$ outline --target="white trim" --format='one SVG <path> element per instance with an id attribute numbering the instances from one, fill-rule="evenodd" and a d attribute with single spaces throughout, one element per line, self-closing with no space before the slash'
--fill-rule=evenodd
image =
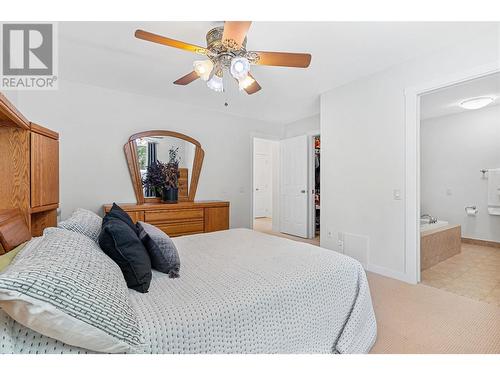
<path id="1" fill-rule="evenodd" d="M 383 267 L 371 264 L 368 264 L 365 268 L 365 270 L 371 272 L 376 273 L 380 275 L 395 279 L 409 283 L 412 283 L 411 279 L 409 278 L 407 273 L 397 271 Z"/>
<path id="2" fill-rule="evenodd" d="M 249 171 L 250 175 L 250 229 L 253 229 L 254 217 L 254 139 L 256 138 L 273 141 L 280 141 L 281 137 L 277 135 L 273 135 L 257 132 L 250 132 L 250 163 L 251 163 Z M 275 221 L 274 216 L 276 211 L 273 205 L 273 222 Z M 276 215 L 279 222 L 279 207 L 277 208 L 278 215 Z"/>
<path id="3" fill-rule="evenodd" d="M 404 281 L 417 284 L 420 280 L 420 229 L 418 223 L 418 219 L 420 216 L 420 96 L 435 90 L 492 74 L 500 72 L 500 60 L 499 62 L 485 65 L 463 72 L 457 73 L 442 79 L 405 89 L 405 264 Z M 374 265 L 369 267 L 373 269 Z"/>

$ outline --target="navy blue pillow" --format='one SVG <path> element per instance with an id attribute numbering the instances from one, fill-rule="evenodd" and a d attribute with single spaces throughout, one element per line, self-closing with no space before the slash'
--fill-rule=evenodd
<path id="1" fill-rule="evenodd" d="M 147 293 L 152 279 L 151 262 L 147 251 L 137 234 L 128 224 L 123 221 L 113 217 L 108 217 L 106 221 L 103 220 L 103 224 L 98 241 L 101 248 L 120 268 L 122 272 L 128 287 L 142 293 Z"/>
<path id="2" fill-rule="evenodd" d="M 137 230 L 135 225 L 129 215 L 120 207 L 115 203 L 113 203 L 111 210 L 107 213 L 103 219 L 103 224 L 108 220 L 112 218 L 114 218 L 122 221 L 128 225 L 133 231 L 137 233 Z"/>

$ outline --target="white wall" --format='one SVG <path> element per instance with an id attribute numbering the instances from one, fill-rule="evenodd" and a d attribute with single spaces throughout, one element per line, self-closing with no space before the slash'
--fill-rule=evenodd
<path id="1" fill-rule="evenodd" d="M 361 237 L 364 241 L 348 241 L 352 243 L 364 243 L 368 252 L 368 269 L 406 281 L 405 262 L 404 182 L 405 178 L 405 101 L 404 92 L 405 88 L 423 84 L 454 73 L 468 70 L 489 63 L 499 63 L 498 35 L 486 35 L 472 44 L 461 44 L 456 47 L 398 65 L 390 69 L 331 90 L 321 95 L 322 172 L 321 176 L 322 198 L 321 223 L 321 245 L 336 250 L 338 233 L 350 233 Z M 401 190 L 401 200 L 394 200 L 393 195 L 394 190 Z M 365 249 L 349 249 L 355 253 Z"/>
<path id="2" fill-rule="evenodd" d="M 298 120 L 294 122 L 286 124 L 284 127 L 284 138 L 288 138 L 301 135 L 308 134 L 316 131 L 319 135 L 320 129 L 320 114 L 318 114 L 313 116 Z"/>
<path id="3" fill-rule="evenodd" d="M 421 122 L 421 212 L 426 213 L 451 223 L 462 225 L 462 237 L 500 242 L 500 216 L 489 215 L 487 211 L 487 203 L 488 181 L 479 171 L 485 168 L 500 168 L 500 105 L 482 109 L 429 119 Z M 466 216 L 465 211 L 465 206 L 477 206 L 480 213 L 476 216 Z"/>
<path id="4" fill-rule="evenodd" d="M 58 90 L 38 92 L 28 91 L 17 93 L 16 105 L 27 118 L 59 132 L 61 140 L 60 151 L 60 182 L 62 218 L 67 217 L 76 207 L 84 207 L 100 213 L 103 204 L 113 202 L 136 202 L 123 150 L 123 146 L 131 134 L 149 129 L 163 129 L 177 131 L 191 136 L 200 142 L 205 151 L 205 157 L 198 188 L 196 200 L 212 199 L 229 200 L 231 204 L 231 227 L 250 227 L 251 209 L 251 133 L 256 132 L 264 134 L 281 135 L 282 126 L 199 109 L 175 102 L 60 80 Z"/>

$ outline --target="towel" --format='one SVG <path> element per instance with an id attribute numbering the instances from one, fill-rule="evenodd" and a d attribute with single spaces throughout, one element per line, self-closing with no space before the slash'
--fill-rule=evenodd
<path id="1" fill-rule="evenodd" d="M 495 169 L 489 169 L 488 172 L 488 213 L 491 215 L 500 215 L 500 168 Z"/>

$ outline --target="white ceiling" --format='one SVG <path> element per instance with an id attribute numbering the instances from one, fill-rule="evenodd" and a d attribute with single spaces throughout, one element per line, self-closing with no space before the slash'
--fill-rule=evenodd
<path id="1" fill-rule="evenodd" d="M 61 78 L 146 95 L 166 98 L 204 108 L 277 123 L 287 123 L 319 113 L 319 95 L 329 89 L 411 59 L 455 44 L 462 43 L 496 31 L 497 23 L 456 23 L 318 22 L 254 22 L 249 30 L 247 49 L 312 53 L 311 66 L 307 69 L 254 66 L 251 73 L 256 77 L 263 89 L 252 96 L 239 92 L 235 83 L 228 80 L 225 93 L 217 93 L 210 90 L 199 80 L 185 87 L 174 86 L 172 82 L 192 70 L 192 62 L 200 57 L 188 52 L 151 43 L 134 38 L 134 31 L 138 28 L 199 45 L 205 45 L 205 33 L 223 22 L 60 22 L 59 27 L 59 74 Z"/>
<path id="2" fill-rule="evenodd" d="M 490 75 L 452 86 L 444 88 L 422 96 L 421 101 L 421 116 L 422 120 L 443 116 L 462 112 L 466 111 L 470 111 L 459 106 L 460 103 L 467 99 L 484 96 L 490 96 L 497 99 L 489 106 L 500 105 L 500 73 Z"/>

